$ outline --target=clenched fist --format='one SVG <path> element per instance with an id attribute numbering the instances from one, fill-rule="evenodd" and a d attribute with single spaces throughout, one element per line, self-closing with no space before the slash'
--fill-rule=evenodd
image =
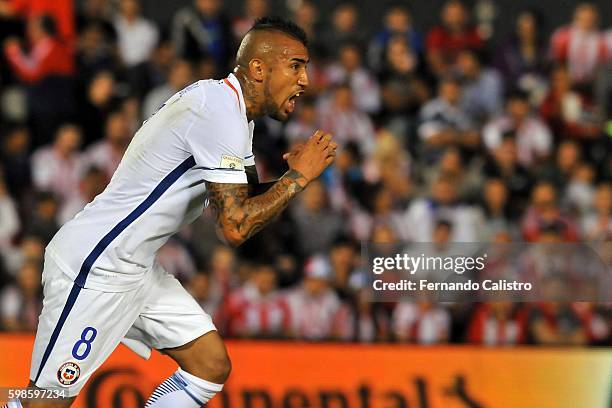
<path id="1" fill-rule="evenodd" d="M 317 130 L 305 143 L 295 147 L 288 153 L 282 157 L 288 162 L 289 168 L 302 174 L 306 179 L 309 182 L 315 179 L 334 161 L 336 154 L 337 143 L 332 140 L 332 135 L 321 130 Z"/>

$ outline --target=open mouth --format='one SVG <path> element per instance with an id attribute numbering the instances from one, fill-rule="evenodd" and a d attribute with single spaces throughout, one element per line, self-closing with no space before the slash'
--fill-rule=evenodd
<path id="1" fill-rule="evenodd" d="M 287 104 L 288 105 L 287 109 L 286 109 L 288 113 L 290 113 L 294 111 L 297 98 L 301 96 L 304 92 L 305 91 L 299 91 L 289 97 Z"/>

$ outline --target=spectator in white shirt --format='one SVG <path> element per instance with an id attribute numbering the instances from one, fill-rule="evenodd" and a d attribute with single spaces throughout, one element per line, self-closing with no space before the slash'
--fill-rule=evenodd
<path id="1" fill-rule="evenodd" d="M 147 119 L 151 116 L 174 94 L 184 88 L 192 82 L 194 78 L 194 71 L 191 63 L 185 60 L 177 60 L 171 65 L 167 82 L 151 90 L 146 96 L 143 105 L 143 119 Z"/>
<path id="2" fill-rule="evenodd" d="M 37 189 L 49 191 L 53 193 L 62 200 L 70 198 L 74 191 L 77 191 L 83 167 L 83 161 L 81 153 L 78 150 L 81 143 L 81 131 L 77 126 L 70 124 L 66 124 L 57 131 L 54 143 L 37 149 L 33 154 L 31 163 L 33 183 Z"/>
<path id="3" fill-rule="evenodd" d="M 119 54 L 124 64 L 128 67 L 133 67 L 148 61 L 158 42 L 159 34 L 157 27 L 150 21 L 141 16 L 140 11 L 140 5 L 138 0 L 121 0 L 120 5 L 120 13 L 115 17 L 114 24 L 118 36 Z"/>
<path id="4" fill-rule="evenodd" d="M 71 219 L 99 194 L 104 190 L 109 180 L 104 171 L 96 167 L 90 167 L 83 176 L 79 184 L 79 190 L 74 193 L 69 199 L 63 202 L 59 210 L 58 219 L 59 224 L 62 225 Z"/>
<path id="5" fill-rule="evenodd" d="M 13 277 L 17 276 L 22 266 L 30 261 L 42 265 L 43 263 L 45 247 L 45 243 L 38 236 L 24 234 L 19 241 L 15 245 L 7 247 L 0 247 L 0 252 L 7 274 Z"/>
<path id="6" fill-rule="evenodd" d="M 330 263 L 327 258 L 321 255 L 317 255 L 307 260 L 305 267 L 305 278 L 302 285 L 288 295 L 288 300 L 291 317 L 291 327 L 292 333 L 296 338 L 312 340 L 322 340 L 341 337 L 342 329 L 342 323 L 348 323 L 349 311 L 341 302 L 338 296 L 331 287 L 330 281 L 332 272 Z M 350 336 L 350 327 L 347 327 L 346 334 Z"/>
<path id="7" fill-rule="evenodd" d="M 132 133 L 129 126 L 126 115 L 121 111 L 113 111 L 108 118 L 105 127 L 105 135 L 104 139 L 93 144 L 85 153 L 83 159 L 86 168 L 92 167 L 96 167 L 104 171 L 109 181 L 118 166 L 132 138 Z"/>
<path id="8" fill-rule="evenodd" d="M 339 49 L 337 62 L 331 64 L 326 71 L 326 75 L 329 82 L 333 85 L 338 85 L 347 82 L 351 88 L 354 98 L 355 106 L 360 110 L 371 114 L 377 112 L 380 108 L 380 92 L 378 83 L 376 79 L 362 64 L 361 50 L 356 43 L 347 43 Z"/>
<path id="9" fill-rule="evenodd" d="M 446 342 L 449 338 L 451 321 L 450 314 L 445 309 L 427 301 L 422 301 L 417 303 L 409 302 L 402 302 L 398 304 L 394 310 L 392 318 L 392 325 L 394 334 L 397 340 L 401 342 L 408 342 L 420 344 L 433 344 Z"/>
<path id="10" fill-rule="evenodd" d="M 485 127 L 483 131 L 483 140 L 487 150 L 492 151 L 496 149 L 502 142 L 504 134 L 512 132 L 516 135 L 517 154 L 519 163 L 527 167 L 541 162 L 550 155 L 552 148 L 552 136 L 550 131 L 546 124 L 536 115 L 532 114 L 527 96 L 523 92 L 515 91 L 508 98 L 506 106 L 506 114 L 499 117 L 489 122 Z"/>
<path id="11" fill-rule="evenodd" d="M 335 139 L 339 145 L 343 145 L 350 141 L 354 141 L 358 143 L 361 150 L 366 153 L 370 153 L 374 149 L 375 141 L 375 132 L 373 123 L 369 115 L 356 108 L 354 104 L 354 96 L 350 86 L 345 83 L 339 85 L 334 89 L 331 100 L 320 107 L 319 118 L 320 116 L 320 128 L 325 129 L 334 135 Z"/>
<path id="12" fill-rule="evenodd" d="M 457 200 L 457 186 L 454 179 L 441 175 L 433 183 L 430 196 L 416 199 L 412 202 L 405 213 L 403 226 L 410 239 L 415 242 L 433 242 L 435 228 L 439 220 L 445 220 L 452 224 L 451 242 L 477 242 L 477 233 L 476 229 L 478 213 L 475 209 L 462 203 Z"/>
<path id="13" fill-rule="evenodd" d="M 158 250 L 156 260 L 168 273 L 174 276 L 182 282 L 187 282 L 197 271 L 196 265 L 192 255 L 182 241 L 176 238 L 172 238 Z"/>
<path id="14" fill-rule="evenodd" d="M 587 213 L 582 216 L 581 223 L 582 233 L 584 238 L 589 241 L 603 241 L 608 237 L 612 236 L 612 183 L 601 182 L 596 188 L 592 203 Z"/>

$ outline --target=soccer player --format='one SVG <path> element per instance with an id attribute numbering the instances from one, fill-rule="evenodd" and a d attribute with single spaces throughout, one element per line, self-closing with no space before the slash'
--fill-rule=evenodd
<path id="1" fill-rule="evenodd" d="M 337 145 L 328 133 L 319 130 L 306 142 L 284 155 L 290 169 L 263 193 L 254 195 L 252 184 L 258 182 L 252 151 L 253 119 L 266 116 L 285 121 L 294 109 L 296 99 L 308 85 L 306 66 L 309 60 L 306 34 L 292 22 L 276 18 L 264 18 L 257 21 L 244 38 L 237 53 L 237 64 L 233 74 L 222 80 L 200 80 L 172 96 L 136 133 L 107 188 L 57 233 L 46 249 L 43 278 L 44 300 L 32 356 L 29 386 L 41 388 L 63 387 L 71 398 L 55 404 L 31 404 L 23 406 L 69 406 L 88 379 L 122 341 L 145 359 L 156 348 L 179 363 L 179 369 L 155 390 L 146 407 L 200 407 L 220 391 L 230 372 L 230 362 L 225 347 L 210 318 L 179 283 L 155 262 L 156 251 L 177 231 L 201 215 L 206 202 L 213 208 L 220 236 L 233 246 L 239 245 L 258 231 L 285 208 L 290 200 L 332 163 Z M 9 407 L 20 407 L 20 402 L 10 402 Z"/>

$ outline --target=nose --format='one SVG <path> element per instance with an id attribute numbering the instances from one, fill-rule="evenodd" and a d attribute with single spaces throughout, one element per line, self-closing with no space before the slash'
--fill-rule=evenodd
<path id="1" fill-rule="evenodd" d="M 309 84 L 309 80 L 308 75 L 306 70 L 305 68 L 300 76 L 299 75 L 298 81 L 298 85 L 302 86 L 303 88 L 307 88 Z"/>

